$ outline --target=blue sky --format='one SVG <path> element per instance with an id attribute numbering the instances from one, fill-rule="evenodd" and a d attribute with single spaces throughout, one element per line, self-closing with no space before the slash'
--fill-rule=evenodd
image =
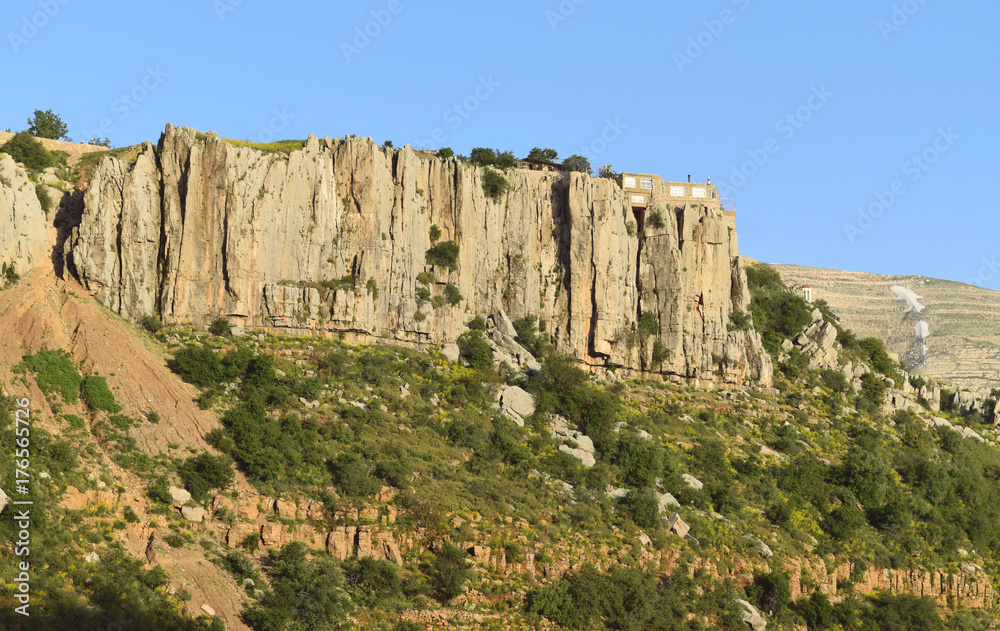
<path id="1" fill-rule="evenodd" d="M 381 0 L 344 3 L 293 1 L 277 6 L 257 0 L 180 0 L 169 3 L 63 0 L 7 0 L 0 26 L 7 89 L 0 103 L 0 128 L 22 129 L 34 109 L 52 109 L 64 119 L 75 141 L 106 135 L 117 147 L 157 138 L 168 121 L 230 137 L 261 139 L 353 134 L 425 147 L 450 146 L 465 155 L 474 146 L 493 146 L 523 155 L 536 146 L 556 148 L 562 157 L 580 152 L 620 170 L 658 173 L 668 180 L 711 178 L 736 200 L 741 251 L 765 261 L 895 274 L 922 274 L 1000 289 L 997 201 L 991 192 L 997 173 L 1000 3 L 983 1 L 879 0 L 836 2 L 737 0 L 685 3 L 508 0 L 488 3 Z"/>

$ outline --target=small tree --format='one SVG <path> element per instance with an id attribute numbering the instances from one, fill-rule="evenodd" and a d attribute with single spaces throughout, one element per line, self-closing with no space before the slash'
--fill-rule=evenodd
<path id="1" fill-rule="evenodd" d="M 526 159 L 527 161 L 539 163 L 553 163 L 557 160 L 558 154 L 556 150 L 550 148 L 542 149 L 535 146 L 529 153 Z"/>
<path id="2" fill-rule="evenodd" d="M 501 174 L 488 168 L 484 173 L 482 183 L 483 190 L 486 196 L 494 201 L 498 201 L 509 189 L 509 181 Z"/>
<path id="3" fill-rule="evenodd" d="M 10 155 L 15 161 L 20 163 L 28 170 L 32 172 L 39 172 L 53 165 L 54 161 L 53 157 L 29 131 L 23 131 L 16 134 L 2 146 L 0 146 L 0 152 Z"/>
<path id="4" fill-rule="evenodd" d="M 570 171 L 575 171 L 589 174 L 592 168 L 589 160 L 585 157 L 580 155 L 575 154 L 563 160 L 563 167 Z"/>
<path id="5" fill-rule="evenodd" d="M 230 337 L 232 334 L 231 326 L 228 320 L 222 317 L 215 318 L 209 328 L 210 334 L 222 337 Z"/>
<path id="6" fill-rule="evenodd" d="M 452 157 L 455 155 L 453 150 L 449 147 L 443 147 L 437 151 L 437 157 L 441 159 L 447 159 Z"/>
<path id="7" fill-rule="evenodd" d="M 425 252 L 425 261 L 430 265 L 446 267 L 450 269 L 455 269 L 458 263 L 459 247 L 454 241 L 447 241 L 436 244 Z"/>
<path id="8" fill-rule="evenodd" d="M 45 111 L 35 110 L 33 117 L 28 119 L 29 126 L 28 131 L 31 135 L 42 138 L 59 140 L 66 137 L 68 129 L 64 122 L 51 109 Z"/>
<path id="9" fill-rule="evenodd" d="M 90 145 L 103 147 L 107 148 L 111 148 L 111 141 L 106 137 L 102 138 L 98 137 L 94 137 L 86 143 Z"/>

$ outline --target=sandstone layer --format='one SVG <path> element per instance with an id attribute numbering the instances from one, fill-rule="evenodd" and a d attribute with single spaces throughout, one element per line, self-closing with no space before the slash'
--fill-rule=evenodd
<path id="1" fill-rule="evenodd" d="M 291 154 L 267 154 L 186 128 L 168 126 L 158 145 L 146 143 L 134 161 L 105 157 L 92 175 L 80 223 L 66 246 L 67 267 L 112 310 L 133 321 L 157 313 L 167 322 L 205 323 L 221 315 L 240 325 L 350 334 L 355 338 L 426 344 L 454 342 L 471 318 L 503 311 L 512 319 L 537 315 L 556 348 L 591 366 L 661 372 L 674 377 L 739 384 L 771 382 L 771 363 L 755 332 L 731 326 L 730 313 L 748 310 L 749 296 L 734 233 L 727 228 L 717 201 L 674 207 L 662 191 L 653 191 L 651 210 L 660 213 L 664 221 L 640 234 L 627 198 L 615 181 L 574 173 L 507 170 L 510 189 L 497 200 L 483 193 L 486 170 L 404 148 L 386 150 L 363 138 L 310 140 Z M 457 266 L 429 265 L 425 258 L 434 225 L 458 247 Z M 449 284 L 462 295 L 459 304 L 443 303 Z"/>

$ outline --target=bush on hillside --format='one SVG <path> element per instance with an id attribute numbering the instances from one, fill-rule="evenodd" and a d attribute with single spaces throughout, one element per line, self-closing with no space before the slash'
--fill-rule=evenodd
<path id="1" fill-rule="evenodd" d="M 116 403 L 114 395 L 107 386 L 106 378 L 101 376 L 92 375 L 85 377 L 82 381 L 81 390 L 82 398 L 91 411 L 104 410 L 113 413 L 118 413 L 122 408 Z"/>
<path id="2" fill-rule="evenodd" d="M 497 202 L 509 190 L 510 186 L 509 181 L 500 173 L 490 169 L 483 172 L 482 187 L 485 195 L 490 199 Z"/>
<path id="3" fill-rule="evenodd" d="M 445 267 L 452 270 L 457 267 L 459 252 L 459 247 L 455 241 L 444 241 L 436 244 L 426 251 L 425 256 L 426 263 L 430 265 Z"/>
<path id="4" fill-rule="evenodd" d="M 44 111 L 35 109 L 33 117 L 28 119 L 29 127 L 27 131 L 34 136 L 48 139 L 59 140 L 67 137 L 68 128 L 61 118 L 50 109 Z"/>
<path id="5" fill-rule="evenodd" d="M 804 298 L 788 290 L 777 270 L 764 264 L 756 263 L 746 267 L 747 280 L 751 294 L 751 311 L 755 328 L 762 336 L 765 348 L 776 358 L 780 351 L 781 342 L 798 334 L 811 322 L 811 310 Z"/>
<path id="6" fill-rule="evenodd" d="M 194 500 L 199 502 L 205 499 L 207 492 L 213 489 L 224 489 L 231 485 L 235 478 L 232 466 L 232 460 L 225 455 L 213 456 L 207 453 L 187 458 L 178 470 L 178 474 L 182 481 L 186 490 L 190 492 Z"/>
<path id="7" fill-rule="evenodd" d="M 29 171 L 35 173 L 40 172 L 54 165 L 54 160 L 52 156 L 36 138 L 30 132 L 24 131 L 16 134 L 0 147 L 0 153 L 5 153 L 11 156 L 16 162 L 20 163 Z"/>
<path id="8" fill-rule="evenodd" d="M 70 355 L 63 350 L 43 350 L 31 355 L 25 356 L 19 366 L 34 373 L 36 382 L 39 388 L 44 394 L 58 393 L 66 403 L 76 403 L 79 398 L 79 391 L 82 380 Z"/>

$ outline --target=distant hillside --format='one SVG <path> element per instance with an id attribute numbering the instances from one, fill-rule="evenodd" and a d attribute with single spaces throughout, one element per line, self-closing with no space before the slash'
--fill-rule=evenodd
<path id="1" fill-rule="evenodd" d="M 912 370 L 972 388 L 996 388 L 1000 380 L 1000 293 L 966 284 L 917 276 L 894 276 L 813 268 L 790 265 L 775 265 L 788 283 L 811 285 L 814 299 L 825 299 L 845 324 L 863 336 L 873 336 L 885 340 L 889 350 L 899 356 Z M 918 304 L 925 307 L 916 314 L 890 289 L 894 286 L 905 287 L 921 297 Z M 924 340 L 928 350 L 925 358 L 915 328 L 922 321 L 927 323 L 931 335 Z"/>

